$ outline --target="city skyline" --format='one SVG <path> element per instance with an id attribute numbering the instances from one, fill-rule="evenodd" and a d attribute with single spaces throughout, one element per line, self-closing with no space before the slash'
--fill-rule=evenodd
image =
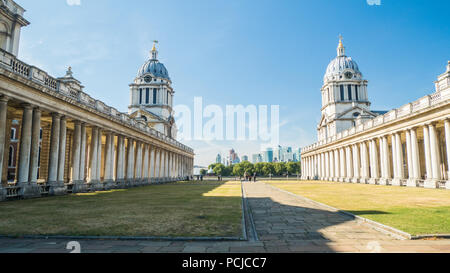
<path id="1" fill-rule="evenodd" d="M 348 54 L 356 59 L 365 78 L 369 80 L 369 94 L 373 109 L 390 110 L 421 97 L 433 89 L 431 79 L 441 72 L 444 60 L 448 59 L 449 36 L 438 34 L 450 32 L 446 19 L 449 3 L 444 1 L 423 2 L 417 1 L 382 1 L 381 5 L 368 5 L 366 1 L 289 1 L 275 5 L 270 2 L 255 5 L 250 2 L 243 3 L 235 1 L 219 2 L 201 1 L 197 3 L 146 1 L 134 6 L 124 2 L 94 1 L 67 2 L 63 1 L 35 1 L 23 0 L 18 3 L 27 7 L 27 18 L 34 23 L 23 31 L 19 56 L 28 63 L 42 68 L 53 75 L 62 76 L 69 65 L 73 67 L 74 76 L 86 85 L 86 92 L 123 112 L 127 112 L 128 86 L 136 75 L 136 67 L 146 60 L 154 39 L 160 40 L 159 50 L 172 78 L 176 96 L 174 104 L 192 105 L 194 96 L 203 97 L 205 104 L 216 104 L 223 107 L 227 104 L 260 105 L 280 105 L 280 142 L 288 146 L 305 146 L 316 140 L 316 126 L 320 116 L 320 90 L 326 65 L 334 56 L 339 34 L 343 35 Z M 225 141 L 184 141 L 196 151 L 196 164 L 205 165 L 215 157 L 217 150 L 232 146 L 250 156 L 251 151 L 259 150 L 264 143 L 252 141 L 235 142 Z M 146 11 L 153 10 L 171 10 L 174 20 L 165 20 L 162 14 L 153 13 L 152 18 L 146 17 Z M 51 18 L 43 10 L 57 10 Z M 129 43 L 122 42 L 125 35 Z"/>

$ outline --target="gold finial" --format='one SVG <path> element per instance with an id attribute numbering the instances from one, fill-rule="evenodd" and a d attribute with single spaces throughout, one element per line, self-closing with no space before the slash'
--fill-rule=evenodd
<path id="1" fill-rule="evenodd" d="M 153 46 L 152 51 L 156 51 L 156 44 L 159 42 L 156 40 L 153 41 Z"/>
<path id="2" fill-rule="evenodd" d="M 339 48 L 343 48 L 344 47 L 343 44 L 342 39 L 343 41 L 343 36 L 341 35 L 339 35 Z"/>

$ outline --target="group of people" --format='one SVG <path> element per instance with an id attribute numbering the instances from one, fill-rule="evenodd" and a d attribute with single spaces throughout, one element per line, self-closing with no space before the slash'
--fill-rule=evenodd
<path id="1" fill-rule="evenodd" d="M 253 181 L 256 182 L 257 180 L 257 174 L 255 171 L 253 175 L 250 174 L 246 172 L 245 171 L 244 176 L 245 181 L 251 181 L 249 182 Z"/>

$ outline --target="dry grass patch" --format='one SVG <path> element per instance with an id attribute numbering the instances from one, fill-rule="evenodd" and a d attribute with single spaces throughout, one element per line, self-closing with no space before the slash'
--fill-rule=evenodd
<path id="1" fill-rule="evenodd" d="M 175 236 L 192 237 L 227 236 L 240 237 L 242 232 L 241 219 L 242 215 L 241 206 L 241 191 L 240 184 L 230 184 L 226 183 L 211 185 L 205 184 L 191 185 L 183 183 L 171 184 L 95 193 L 80 194 L 58 197 L 0 203 L 0 235 L 60 235 L 83 236 Z"/>

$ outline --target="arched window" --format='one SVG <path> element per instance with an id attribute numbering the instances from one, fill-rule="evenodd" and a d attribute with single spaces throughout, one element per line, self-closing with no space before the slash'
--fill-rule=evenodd
<path id="1" fill-rule="evenodd" d="M 0 48 L 4 50 L 6 50 L 6 46 L 8 33 L 8 28 L 6 24 L 2 22 L 0 22 Z"/>
<path id="2" fill-rule="evenodd" d="M 14 160 L 14 147 L 11 145 L 9 148 L 9 154 L 8 163 L 8 167 L 15 167 L 13 166 Z"/>

